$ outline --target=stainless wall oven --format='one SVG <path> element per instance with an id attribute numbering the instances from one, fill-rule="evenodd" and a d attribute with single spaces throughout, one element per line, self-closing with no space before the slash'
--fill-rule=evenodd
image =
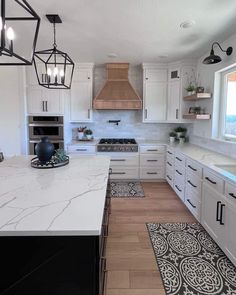
<path id="1" fill-rule="evenodd" d="M 63 116 L 29 116 L 28 118 L 29 144 L 29 153 L 31 154 L 35 154 L 35 145 L 39 142 L 42 137 L 48 137 L 51 143 L 53 143 L 56 149 L 60 148 L 64 149 L 64 120 Z"/>

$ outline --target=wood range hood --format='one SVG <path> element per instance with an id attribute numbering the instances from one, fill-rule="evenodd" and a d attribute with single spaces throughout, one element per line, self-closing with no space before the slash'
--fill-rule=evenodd
<path id="1" fill-rule="evenodd" d="M 101 90 L 98 94 L 94 99 L 93 104 L 93 109 L 108 110 L 137 110 L 142 109 L 142 101 L 136 92 L 133 88 L 128 79 L 129 63 L 109 63 L 106 65 L 107 71 L 107 80 L 105 84 Z"/>

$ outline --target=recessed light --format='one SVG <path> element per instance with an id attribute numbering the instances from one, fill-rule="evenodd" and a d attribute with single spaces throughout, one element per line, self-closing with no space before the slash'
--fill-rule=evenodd
<path id="1" fill-rule="evenodd" d="M 180 25 L 181 28 L 186 29 L 190 28 L 195 25 L 195 21 L 191 20 L 187 20 L 187 21 L 182 22 Z"/>
<path id="2" fill-rule="evenodd" d="M 115 53 L 109 53 L 107 56 L 110 58 L 117 58 L 118 55 Z"/>

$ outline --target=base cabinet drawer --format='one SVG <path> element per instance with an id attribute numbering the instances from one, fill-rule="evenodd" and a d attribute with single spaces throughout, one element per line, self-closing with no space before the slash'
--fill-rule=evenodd
<path id="1" fill-rule="evenodd" d="M 168 169 L 167 167 L 166 172 L 166 180 L 170 185 L 172 188 L 174 184 L 174 171 L 172 169 Z"/>
<path id="2" fill-rule="evenodd" d="M 164 167 L 162 168 L 156 168 L 148 167 L 150 168 L 142 167 L 140 169 L 140 179 L 163 179 L 165 178 L 165 174 Z"/>
<path id="3" fill-rule="evenodd" d="M 138 166 L 139 164 L 139 156 L 129 156 L 119 155 L 117 156 L 111 156 L 110 165 L 111 168 L 115 166 Z"/>
<path id="4" fill-rule="evenodd" d="M 221 193 L 223 193 L 224 187 L 224 183 L 223 179 L 213 173 L 207 169 L 204 169 L 203 174 L 204 182 L 208 183 L 207 184 L 218 192 Z"/>
<path id="5" fill-rule="evenodd" d="M 202 178 L 202 170 L 203 170 L 201 166 L 202 165 L 200 165 L 194 161 L 189 159 L 187 159 L 186 162 L 186 172 L 189 173 L 190 173 L 197 177 Z"/>
<path id="6" fill-rule="evenodd" d="M 199 197 L 194 194 L 192 190 L 188 187 L 186 187 L 185 192 L 185 204 L 193 215 L 195 216 L 198 221 L 200 221 L 201 215 L 201 203 Z"/>
<path id="7" fill-rule="evenodd" d="M 110 179 L 139 179 L 139 169 L 136 167 L 130 167 L 118 166 L 116 167 L 111 167 Z"/>
<path id="8" fill-rule="evenodd" d="M 188 188 L 188 191 L 194 194 L 201 200 L 201 196 L 202 182 L 199 178 L 193 175 L 188 173 L 186 176 L 185 181 L 185 187 Z"/>
<path id="9" fill-rule="evenodd" d="M 163 167 L 164 165 L 164 154 L 154 154 L 152 155 L 140 155 L 140 166 L 157 167 Z"/>
<path id="10" fill-rule="evenodd" d="M 81 145 L 69 145 L 68 148 L 68 153 L 85 154 L 96 154 L 96 146 L 91 146 L 87 145 L 89 146 Z"/>
<path id="11" fill-rule="evenodd" d="M 143 154 L 148 154 L 161 153 L 165 153 L 165 146 L 153 145 L 147 146 L 141 145 L 140 148 L 140 153 Z"/>
<path id="12" fill-rule="evenodd" d="M 183 179 L 179 176 L 175 174 L 174 179 L 174 187 L 173 187 L 175 191 L 182 201 L 184 202 L 185 185 L 185 183 Z"/>

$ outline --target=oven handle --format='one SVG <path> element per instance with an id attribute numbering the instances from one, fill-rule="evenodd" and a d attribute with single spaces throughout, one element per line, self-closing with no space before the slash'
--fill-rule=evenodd
<path id="1" fill-rule="evenodd" d="M 61 124 L 57 124 L 53 123 L 53 124 L 48 123 L 44 124 L 40 123 L 31 123 L 27 126 L 34 127 L 62 127 L 65 125 Z"/>
<path id="2" fill-rule="evenodd" d="M 64 140 L 50 140 L 51 143 L 64 143 Z M 40 141 L 40 139 L 36 140 L 29 140 L 29 143 L 39 143 Z"/>

